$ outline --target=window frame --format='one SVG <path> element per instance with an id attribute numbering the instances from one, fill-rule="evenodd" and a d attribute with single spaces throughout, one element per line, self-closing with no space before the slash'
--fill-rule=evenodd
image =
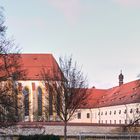
<path id="1" fill-rule="evenodd" d="M 77 119 L 81 119 L 81 112 L 80 112 L 78 113 L 77 114 Z"/>

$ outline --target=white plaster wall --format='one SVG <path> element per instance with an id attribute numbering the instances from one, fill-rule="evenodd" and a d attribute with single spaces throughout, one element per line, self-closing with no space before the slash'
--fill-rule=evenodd
<path id="1" fill-rule="evenodd" d="M 96 119 L 93 114 L 93 119 L 97 121 L 94 121 L 98 123 L 101 122 L 99 123 L 116 124 L 125 124 L 125 120 L 127 120 L 127 123 L 129 123 L 131 119 L 133 121 L 136 117 L 137 115 L 138 117 L 138 113 L 136 113 L 136 108 L 138 108 L 139 104 L 137 103 L 132 103 L 134 104 L 119 105 L 115 106 L 105 107 L 98 108 L 98 111 L 97 109 L 93 109 L 92 113 L 93 112 L 96 112 L 94 113 L 98 114 Z M 132 108 L 133 112 L 131 114 L 130 111 Z M 127 112 L 125 113 L 124 113 L 126 108 Z M 113 113 L 116 111 L 116 114 Z M 104 113 L 108 112 L 107 113 L 107 114 Z M 111 110 L 111 115 L 110 113 Z"/>
<path id="2" fill-rule="evenodd" d="M 70 122 L 81 123 L 81 122 L 84 123 L 92 123 L 92 118 L 93 118 L 92 114 L 92 110 L 90 109 L 81 109 L 79 110 L 75 113 L 74 114 L 70 121 Z M 78 117 L 78 113 L 81 113 L 81 117 L 79 120 Z M 87 113 L 89 113 L 89 118 L 87 118 Z"/>
<path id="3" fill-rule="evenodd" d="M 139 111 L 137 114 L 136 109 L 137 108 L 139 108 L 140 104 L 138 103 L 135 103 L 131 104 L 121 105 L 105 107 L 90 109 L 83 109 L 79 110 L 81 111 L 81 119 L 78 119 L 77 117 L 77 113 L 75 113 L 74 117 L 71 121 L 71 122 L 86 123 L 100 123 L 98 122 L 105 124 L 123 124 L 127 123 L 124 121 L 127 120 L 128 125 L 132 119 L 133 122 L 135 118 L 136 119 L 139 114 Z M 87 118 L 87 113 L 90 113 L 90 118 Z M 132 113 L 130 113 L 130 111 L 132 108 Z M 114 111 L 116 111 L 116 114 L 114 114 Z M 124 113 L 125 111 L 126 109 L 126 113 Z M 104 113 L 108 112 L 107 113 L 107 114 Z M 111 110 L 111 115 L 110 113 Z"/>

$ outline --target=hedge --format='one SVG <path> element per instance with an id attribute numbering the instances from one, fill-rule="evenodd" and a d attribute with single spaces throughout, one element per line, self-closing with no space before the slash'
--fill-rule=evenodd
<path id="1" fill-rule="evenodd" d="M 20 135 L 19 140 L 60 140 L 60 137 L 59 136 L 51 135 L 31 135 L 27 136 L 21 136 Z"/>

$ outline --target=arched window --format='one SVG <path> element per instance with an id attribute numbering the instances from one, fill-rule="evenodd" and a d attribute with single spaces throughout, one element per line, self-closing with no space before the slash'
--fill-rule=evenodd
<path id="1" fill-rule="evenodd" d="M 57 95 L 57 102 L 56 100 L 57 105 L 56 108 L 57 106 L 56 110 L 57 108 L 56 112 L 57 110 L 57 115 L 60 115 L 60 104 L 61 100 L 60 102 L 60 96 L 58 92 Z"/>
<path id="2" fill-rule="evenodd" d="M 42 90 L 39 86 L 38 88 L 38 116 L 41 116 L 42 114 Z"/>
<path id="3" fill-rule="evenodd" d="M 51 86 L 49 88 L 49 92 L 48 90 L 49 94 L 49 115 L 53 115 L 53 104 L 52 106 L 53 102 L 53 93 L 52 95 L 53 90 Z"/>
<path id="4" fill-rule="evenodd" d="M 26 86 L 23 91 L 24 99 L 24 104 L 25 116 L 28 116 L 29 114 L 29 90 Z"/>

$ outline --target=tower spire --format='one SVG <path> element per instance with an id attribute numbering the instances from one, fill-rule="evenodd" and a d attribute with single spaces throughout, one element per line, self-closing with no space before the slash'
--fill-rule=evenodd
<path id="1" fill-rule="evenodd" d="M 119 76 L 118 75 L 119 81 L 119 85 L 120 87 L 123 83 L 124 75 L 123 77 L 122 71 L 121 69 Z"/>

